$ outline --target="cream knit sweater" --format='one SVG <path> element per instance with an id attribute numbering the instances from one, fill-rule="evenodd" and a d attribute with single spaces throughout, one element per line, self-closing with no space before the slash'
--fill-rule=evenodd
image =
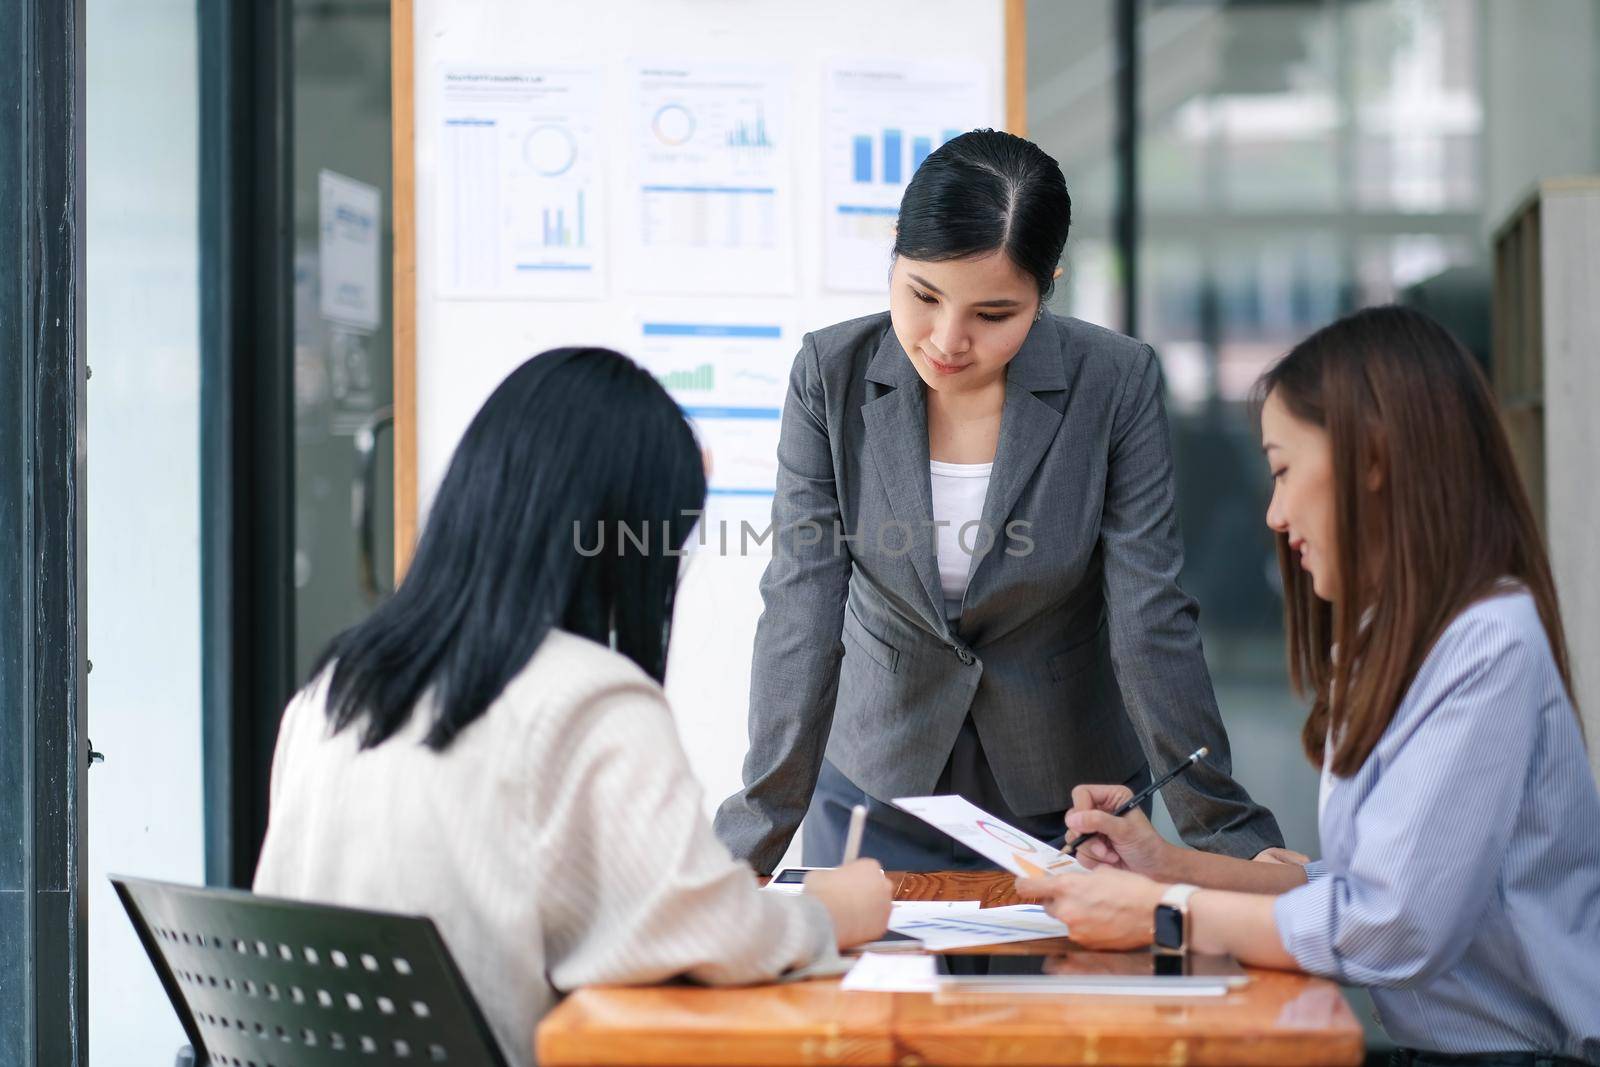
<path id="1" fill-rule="evenodd" d="M 426 697 L 401 732 L 373 750 L 358 750 L 358 727 L 330 736 L 325 708 L 327 673 L 294 698 L 283 717 L 272 769 L 269 824 L 254 884 L 257 893 L 431 916 L 514 1065 L 534 1062 L 534 1027 L 561 993 L 592 983 L 653 983 L 681 974 L 711 984 L 759 983 L 833 952 L 834 933 L 825 909 L 811 897 L 759 893 L 750 868 L 735 861 L 713 834 L 660 687 L 621 654 L 563 631 L 553 631 L 498 699 L 441 754 L 419 744 L 433 715 Z"/>

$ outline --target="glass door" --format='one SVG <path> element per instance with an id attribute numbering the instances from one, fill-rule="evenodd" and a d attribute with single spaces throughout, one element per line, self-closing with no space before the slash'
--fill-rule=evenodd
<path id="1" fill-rule="evenodd" d="M 292 5 L 291 73 L 293 182 L 294 582 L 295 680 L 299 685 L 330 638 L 366 615 L 393 583 L 391 365 L 392 198 L 391 191 L 390 10 L 388 0 L 298 1 Z"/>

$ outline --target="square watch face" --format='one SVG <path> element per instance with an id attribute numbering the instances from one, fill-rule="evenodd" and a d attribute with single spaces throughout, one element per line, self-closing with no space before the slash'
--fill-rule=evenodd
<path id="1" fill-rule="evenodd" d="M 1182 947 L 1184 939 L 1183 934 L 1183 914 L 1176 908 L 1169 905 L 1160 905 L 1156 908 L 1155 920 L 1154 943 L 1158 946 L 1170 949 L 1177 949 Z"/>

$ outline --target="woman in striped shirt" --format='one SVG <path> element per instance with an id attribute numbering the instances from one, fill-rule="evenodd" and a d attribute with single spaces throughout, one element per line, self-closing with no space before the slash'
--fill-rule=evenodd
<path id="1" fill-rule="evenodd" d="M 1139 810 L 1118 819 L 1109 813 L 1130 795 L 1124 787 L 1080 786 L 1067 820 L 1072 831 L 1098 833 L 1079 853 L 1092 873 L 1020 882 L 1090 947 L 1127 948 L 1151 943 L 1155 909 L 1164 900 L 1185 910 L 1187 946 L 1368 987 L 1402 1064 L 1600 1064 L 1600 795 L 1588 766 L 1549 563 L 1485 379 L 1464 349 L 1443 328 L 1419 312 L 1392 307 L 1361 311 L 1312 335 L 1266 374 L 1258 387 L 1263 445 L 1275 484 L 1266 520 L 1276 535 L 1284 579 L 1291 679 L 1314 700 L 1302 737 L 1309 757 L 1323 769 L 1318 811 L 1324 859 L 1305 864 L 1249 862 L 1183 849 L 1162 840 Z"/>

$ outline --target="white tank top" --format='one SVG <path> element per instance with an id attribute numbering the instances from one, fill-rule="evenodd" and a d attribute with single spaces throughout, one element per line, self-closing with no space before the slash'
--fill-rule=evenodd
<path id="1" fill-rule="evenodd" d="M 973 552 L 984 550 L 999 534 L 999 530 L 985 534 L 981 527 L 981 519 L 993 464 L 958 464 L 930 461 L 930 481 L 933 518 L 936 524 L 936 556 L 947 618 L 958 618 L 968 582 Z"/>

